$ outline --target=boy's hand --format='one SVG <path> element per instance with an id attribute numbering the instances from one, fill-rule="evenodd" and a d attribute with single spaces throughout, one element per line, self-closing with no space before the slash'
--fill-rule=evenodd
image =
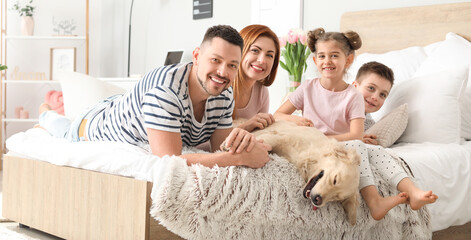
<path id="1" fill-rule="evenodd" d="M 364 134 L 363 138 L 363 142 L 367 144 L 378 145 L 377 136 L 373 134 Z"/>

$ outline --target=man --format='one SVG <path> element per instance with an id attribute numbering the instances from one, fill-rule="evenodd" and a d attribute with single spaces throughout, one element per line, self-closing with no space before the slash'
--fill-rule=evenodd
<path id="1" fill-rule="evenodd" d="M 246 131 L 238 128 L 232 129 L 232 113 L 234 105 L 231 86 L 241 60 L 243 41 L 238 32 L 230 26 L 218 25 L 208 29 L 200 46 L 193 51 L 193 61 L 189 63 L 160 67 L 145 75 L 134 87 L 131 91 L 121 96 L 114 96 L 95 106 L 72 124 L 63 135 L 76 141 L 82 138 L 92 141 L 114 141 L 125 142 L 136 145 L 149 144 L 152 153 L 158 156 L 175 155 L 186 159 L 189 165 L 197 163 L 210 167 L 215 165 L 222 166 L 240 165 L 256 168 L 264 166 L 269 159 L 268 154 L 270 147 L 256 140 L 254 136 Z M 218 148 L 225 139 L 226 147 L 230 147 L 231 151 L 206 154 L 182 154 L 182 146 L 195 146 L 209 139 L 213 150 Z M 40 125 L 50 132 L 49 126 L 59 126 L 47 122 L 52 111 L 43 112 L 48 106 L 42 106 L 40 121 Z"/>

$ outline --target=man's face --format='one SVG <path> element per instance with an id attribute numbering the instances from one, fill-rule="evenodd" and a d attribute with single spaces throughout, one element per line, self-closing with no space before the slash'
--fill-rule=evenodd
<path id="1" fill-rule="evenodd" d="M 197 69 L 197 78 L 203 90 L 210 96 L 216 96 L 221 94 L 225 90 L 230 87 L 235 78 L 241 59 L 241 48 L 222 39 L 223 38 L 216 37 L 209 41 L 202 44 L 201 47 L 196 49 L 193 54 L 193 62 Z"/>

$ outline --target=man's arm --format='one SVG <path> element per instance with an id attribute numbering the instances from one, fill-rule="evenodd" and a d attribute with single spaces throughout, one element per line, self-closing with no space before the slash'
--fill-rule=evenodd
<path id="1" fill-rule="evenodd" d="M 210 153 L 201 153 L 187 154 L 181 155 L 182 148 L 181 133 L 174 132 L 170 132 L 148 128 L 147 130 L 150 147 L 153 154 L 161 157 L 165 155 L 172 155 L 179 156 L 186 159 L 188 165 L 199 163 L 205 166 L 210 167 L 217 165 L 222 167 L 227 166 L 245 166 L 253 168 L 258 168 L 264 166 L 269 161 L 268 152 L 271 148 L 271 147 L 255 140 L 253 148 L 250 152 L 246 151 L 243 151 L 239 153 L 226 152 Z"/>

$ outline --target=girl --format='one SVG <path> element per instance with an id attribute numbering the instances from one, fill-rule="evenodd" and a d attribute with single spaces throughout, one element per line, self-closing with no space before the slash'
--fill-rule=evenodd
<path id="1" fill-rule="evenodd" d="M 360 192 L 370 210 L 372 217 L 376 220 L 382 219 L 390 209 L 399 204 L 409 201 L 412 209 L 418 209 L 426 204 L 434 202 L 438 197 L 430 191 L 426 192 L 416 188 L 405 172 L 400 170 L 400 166 L 394 166 L 395 162 L 388 154 L 379 157 L 389 159 L 385 161 L 371 160 L 376 156 L 362 141 L 364 130 L 365 108 L 363 97 L 360 92 L 356 90 L 354 86 L 347 84 L 343 79 L 347 69 L 352 63 L 354 59 L 354 51 L 361 47 L 361 39 L 357 33 L 350 31 L 345 33 L 335 32 L 326 32 L 321 27 L 308 33 L 308 45 L 314 55 L 313 59 L 322 78 L 304 81 L 301 85 L 275 113 L 275 118 L 283 119 L 295 122 L 299 125 L 316 127 L 328 136 L 344 142 L 347 147 L 354 147 L 361 158 L 360 169 Z M 378 193 L 370 166 L 370 159 L 372 164 L 381 163 L 376 167 L 382 170 L 390 183 L 401 191 L 397 196 L 381 197 Z M 297 108 L 303 111 L 303 117 L 291 115 Z M 386 173 L 385 169 L 389 169 Z"/>
<path id="2" fill-rule="evenodd" d="M 269 97 L 268 88 L 273 82 L 276 76 L 280 55 L 280 46 L 278 38 L 274 32 L 266 26 L 262 25 L 249 25 L 240 31 L 240 34 L 244 40 L 244 45 L 241 63 L 235 80 L 233 85 L 235 106 L 233 114 L 233 119 L 243 118 L 249 120 L 238 126 L 250 132 L 257 128 L 262 129 L 270 125 L 275 121 L 272 115 L 268 113 L 269 107 Z"/>

